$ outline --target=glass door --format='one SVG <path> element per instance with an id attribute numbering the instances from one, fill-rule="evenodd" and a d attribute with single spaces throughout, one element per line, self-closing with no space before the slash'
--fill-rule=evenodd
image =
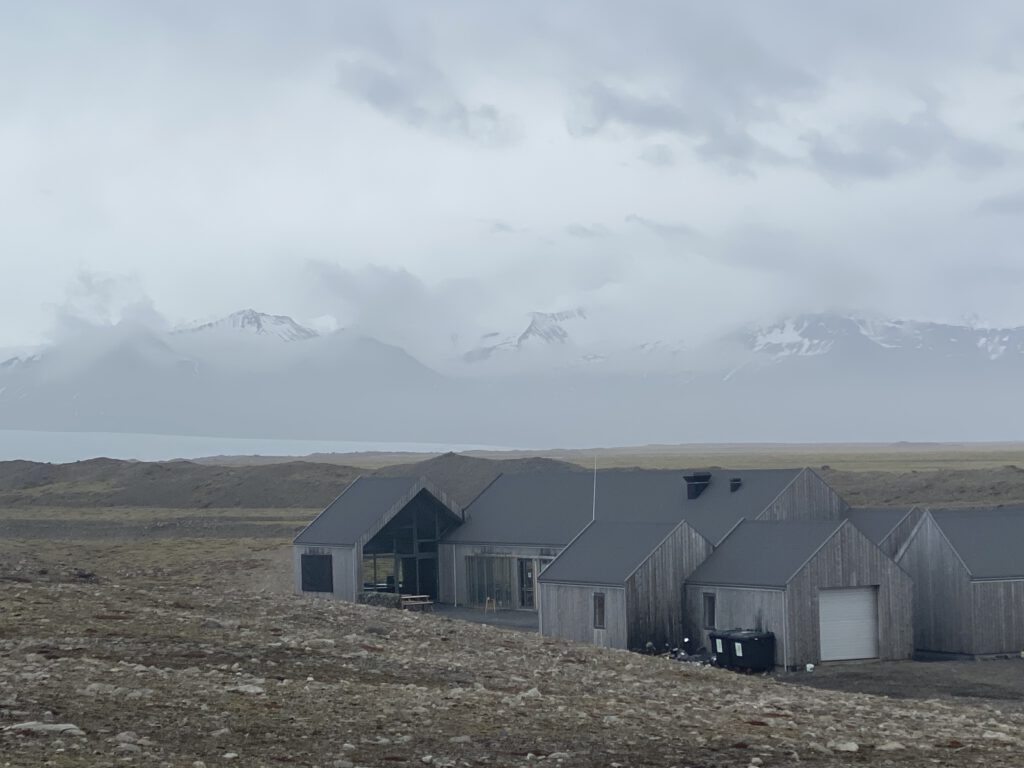
<path id="1" fill-rule="evenodd" d="M 520 598 L 520 607 L 532 609 L 535 607 L 534 597 L 535 583 L 535 565 L 533 559 L 519 559 L 518 563 Z"/>

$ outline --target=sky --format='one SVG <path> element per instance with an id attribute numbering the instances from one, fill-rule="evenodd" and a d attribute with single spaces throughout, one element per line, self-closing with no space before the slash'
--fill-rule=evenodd
<path id="1" fill-rule="evenodd" d="M 589 332 L 634 339 L 699 339 L 741 323 L 768 321 L 788 313 L 830 311 L 997 325 L 1024 325 L 1024 172 L 1024 6 L 1016 2 L 536 2 L 40 2 L 0 1 L 0 347 L 52 342 L 67 321 L 179 324 L 251 307 L 327 328 L 352 327 L 410 346 L 523 326 L 530 312 L 586 308 Z"/>

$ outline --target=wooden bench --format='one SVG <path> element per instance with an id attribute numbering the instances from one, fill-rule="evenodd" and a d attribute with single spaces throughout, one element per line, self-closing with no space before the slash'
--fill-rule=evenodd
<path id="1" fill-rule="evenodd" d="M 401 596 L 401 608 L 409 610 L 433 611 L 433 602 L 429 595 L 407 595 L 403 594 Z"/>

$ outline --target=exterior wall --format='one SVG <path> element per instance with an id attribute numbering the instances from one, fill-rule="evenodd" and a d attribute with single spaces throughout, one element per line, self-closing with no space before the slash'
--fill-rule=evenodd
<path id="1" fill-rule="evenodd" d="M 891 558 L 895 559 L 902 548 L 909 539 L 913 531 L 923 517 L 925 511 L 923 507 L 915 506 L 908 513 L 886 537 L 879 544 L 880 548 Z"/>
<path id="2" fill-rule="evenodd" d="M 540 595 L 542 606 L 540 628 L 542 636 L 556 637 L 605 647 L 627 649 L 626 592 L 623 587 L 542 583 Z M 605 629 L 596 629 L 593 625 L 593 595 L 600 592 L 605 594 Z"/>
<path id="3" fill-rule="evenodd" d="M 659 649 L 666 644 L 677 644 L 690 632 L 684 605 L 684 582 L 695 569 L 712 551 L 712 545 L 684 521 L 667 537 L 644 563 L 640 565 L 626 581 L 627 632 L 628 646 L 632 648 L 644 647 L 649 640 Z"/>
<path id="4" fill-rule="evenodd" d="M 793 481 L 756 519 L 761 520 L 838 520 L 846 513 L 848 506 L 836 492 L 819 476 L 813 470 L 803 469 Z"/>
<path id="5" fill-rule="evenodd" d="M 715 594 L 717 629 L 757 629 L 774 632 L 776 640 L 776 665 L 783 666 L 785 657 L 786 629 L 785 593 L 782 589 L 731 587 L 695 584 L 690 583 L 685 586 L 685 602 L 688 624 L 693 630 L 691 637 L 698 638 L 701 645 L 711 650 L 709 630 L 703 627 L 703 594 Z"/>
<path id="6" fill-rule="evenodd" d="M 485 556 L 509 558 L 515 560 L 522 559 L 534 559 L 534 575 L 538 575 L 542 564 L 556 557 L 561 552 L 562 547 L 551 547 L 478 544 L 449 544 L 441 543 L 439 547 L 439 602 L 450 604 L 457 602 L 458 606 L 468 605 L 466 557 Z M 518 587 L 514 592 L 512 605 L 500 607 L 516 609 L 520 608 Z M 535 611 L 539 598 L 539 584 L 535 584 Z M 517 565 L 513 562 L 513 574 L 517 575 Z"/>
<path id="7" fill-rule="evenodd" d="M 1000 581 L 976 581 L 972 582 L 973 602 L 973 619 L 971 623 L 974 630 L 972 650 L 973 654 L 1017 654 L 1024 651 L 1024 580 L 1004 580 Z"/>
<path id="8" fill-rule="evenodd" d="M 975 653 L 972 627 L 975 623 L 973 592 L 968 571 L 931 516 L 926 513 L 898 556 L 898 565 L 911 576 L 915 589 L 914 610 L 914 646 L 916 650 L 944 653 L 968 654 Z"/>
<path id="9" fill-rule="evenodd" d="M 820 639 L 818 593 L 820 589 L 878 586 L 879 659 L 909 659 L 913 653 L 914 589 L 912 579 L 877 546 L 847 521 L 789 582 L 787 589 L 787 666 L 800 666 L 818 661 L 820 656 Z"/>
<path id="10" fill-rule="evenodd" d="M 362 587 L 361 580 L 357 580 L 357 564 L 361 562 L 361 547 L 332 547 L 301 545 L 293 545 L 293 573 L 295 593 L 355 602 L 357 593 Z M 310 592 L 305 594 L 301 589 L 301 558 L 302 554 L 319 555 L 331 554 L 332 561 L 333 593 Z"/>

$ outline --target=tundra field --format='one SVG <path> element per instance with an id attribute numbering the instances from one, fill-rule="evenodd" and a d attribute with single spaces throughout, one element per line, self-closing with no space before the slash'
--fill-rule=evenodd
<path id="1" fill-rule="evenodd" d="M 332 466 L 295 461 L 256 467 L 240 460 L 146 464 L 100 460 L 56 467 L 19 462 L 0 463 L 0 766 L 426 765 L 695 766 L 745 765 L 1020 765 L 1024 746 L 1024 660 L 826 665 L 811 673 L 750 676 L 540 638 L 534 634 L 431 616 L 292 596 L 289 539 L 358 472 L 363 458 L 384 467 L 381 457 L 334 457 Z M 738 452 L 659 454 L 659 466 L 790 464 L 828 465 L 828 480 L 854 503 L 998 503 L 1024 500 L 1024 450 L 956 447 L 942 456 L 900 451 L 900 461 L 827 449 L 818 454 Z M 443 456 L 388 472 L 440 474 L 478 484 L 489 465 L 473 459 Z M 601 465 L 626 463 L 627 455 L 605 453 Z M 640 451 L 636 463 L 652 466 L 650 456 Z M 587 455 L 551 457 L 587 462 Z"/>

